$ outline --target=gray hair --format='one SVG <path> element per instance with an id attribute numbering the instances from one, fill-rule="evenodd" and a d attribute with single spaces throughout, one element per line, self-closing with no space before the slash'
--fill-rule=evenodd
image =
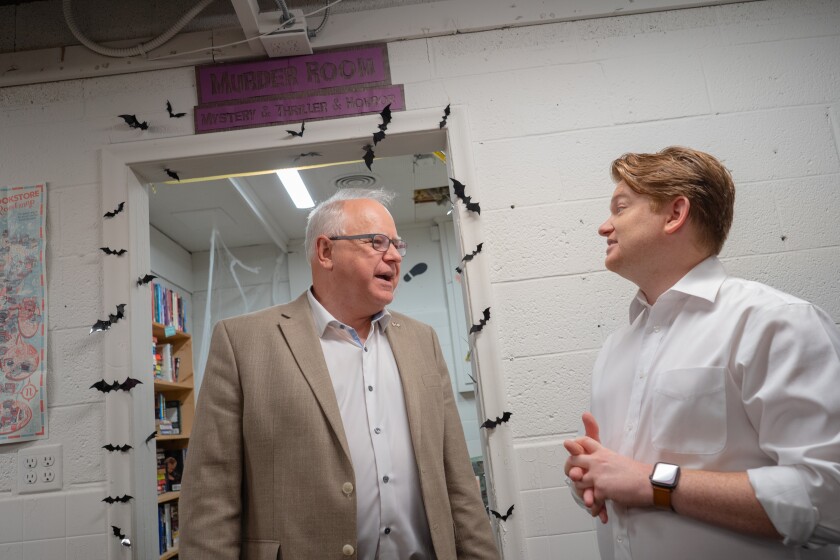
<path id="1" fill-rule="evenodd" d="M 341 235 L 345 217 L 343 210 L 343 203 L 348 200 L 369 199 L 376 201 L 387 207 L 395 197 L 396 193 L 379 189 L 353 188 L 345 188 L 339 190 L 328 199 L 318 204 L 309 214 L 306 228 L 304 249 L 308 259 L 314 258 L 315 241 L 320 235 L 330 236 Z"/>

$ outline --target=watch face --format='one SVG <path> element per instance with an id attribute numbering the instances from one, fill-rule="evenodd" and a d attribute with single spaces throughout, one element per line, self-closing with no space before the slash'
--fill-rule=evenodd
<path id="1" fill-rule="evenodd" d="M 679 471 L 679 466 L 661 462 L 656 464 L 651 479 L 653 482 L 666 487 L 672 487 L 676 484 Z"/>

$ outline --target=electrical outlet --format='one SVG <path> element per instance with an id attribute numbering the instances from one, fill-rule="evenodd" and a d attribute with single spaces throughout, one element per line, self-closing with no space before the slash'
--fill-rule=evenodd
<path id="1" fill-rule="evenodd" d="M 18 451 L 18 494 L 62 490 L 62 448 L 61 444 L 50 445 L 30 447 Z"/>

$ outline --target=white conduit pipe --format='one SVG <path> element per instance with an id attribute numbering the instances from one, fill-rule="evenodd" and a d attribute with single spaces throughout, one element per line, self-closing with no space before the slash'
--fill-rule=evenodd
<path id="1" fill-rule="evenodd" d="M 144 56 L 150 51 L 156 49 L 167 42 L 214 0 L 202 0 L 181 17 L 177 23 L 156 38 L 133 47 L 123 48 L 108 48 L 95 43 L 84 36 L 77 26 L 72 11 L 71 0 L 63 0 L 63 11 L 66 22 L 70 30 L 76 39 L 80 41 L 82 45 L 95 52 L 104 56 L 122 58 L 140 55 Z"/>

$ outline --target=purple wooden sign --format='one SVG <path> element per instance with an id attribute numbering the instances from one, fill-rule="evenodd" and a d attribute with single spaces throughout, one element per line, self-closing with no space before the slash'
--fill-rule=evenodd
<path id="1" fill-rule="evenodd" d="M 318 95 L 289 98 L 264 99 L 257 101 L 223 105 L 196 107 L 194 113 L 196 133 L 202 133 L 243 128 L 247 128 L 294 122 L 308 121 L 379 112 L 390 103 L 392 110 L 405 110 L 404 88 L 400 85 L 361 89 Z"/>
<path id="2" fill-rule="evenodd" d="M 272 59 L 255 62 L 207 65 L 196 68 L 196 80 L 199 105 L 208 103 L 267 96 L 273 96 L 312 90 L 368 84 L 390 85 L 390 72 L 387 55 L 387 45 L 379 45 L 323 52 L 311 55 Z"/>

